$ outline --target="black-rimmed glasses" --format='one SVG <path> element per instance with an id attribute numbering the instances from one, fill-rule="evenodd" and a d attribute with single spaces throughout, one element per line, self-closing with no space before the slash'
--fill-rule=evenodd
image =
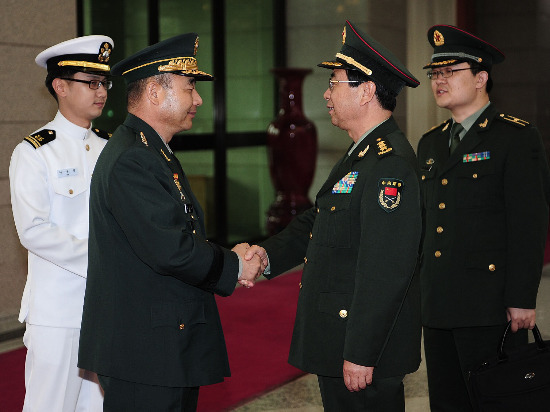
<path id="1" fill-rule="evenodd" d="M 331 90 L 332 91 L 335 84 L 340 83 L 362 83 L 361 81 L 353 80 L 337 80 L 329 79 L 329 90 Z"/>
<path id="2" fill-rule="evenodd" d="M 453 69 L 449 67 L 445 67 L 439 70 L 433 70 L 429 71 L 426 73 L 429 79 L 432 80 L 436 80 L 440 76 L 444 78 L 448 78 L 452 76 L 454 72 L 466 70 L 471 70 L 470 66 L 469 68 Z"/>
<path id="3" fill-rule="evenodd" d="M 110 80 L 88 80 L 90 81 L 71 78 L 59 78 L 64 80 L 78 82 L 88 84 L 89 88 L 93 90 L 97 90 L 101 86 L 103 86 L 106 90 L 110 90 L 112 87 L 112 81 Z"/>

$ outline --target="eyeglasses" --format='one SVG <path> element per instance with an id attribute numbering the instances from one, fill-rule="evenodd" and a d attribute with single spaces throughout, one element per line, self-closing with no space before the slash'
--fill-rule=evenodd
<path id="1" fill-rule="evenodd" d="M 112 81 L 110 80 L 89 80 L 89 81 L 71 78 L 59 78 L 64 80 L 78 82 L 88 84 L 89 88 L 93 90 L 97 90 L 101 86 L 103 86 L 106 90 L 110 90 L 112 87 Z"/>
<path id="2" fill-rule="evenodd" d="M 337 80 L 329 79 L 329 89 L 332 91 L 335 84 L 340 83 L 362 83 L 362 81 L 352 80 Z"/>
<path id="3" fill-rule="evenodd" d="M 471 70 L 471 68 L 469 68 L 453 69 L 449 67 L 445 67 L 440 70 L 436 70 L 428 71 L 427 74 L 428 78 L 432 80 L 437 80 L 437 79 L 440 75 L 444 78 L 448 78 L 452 76 L 454 72 L 466 70 Z"/>

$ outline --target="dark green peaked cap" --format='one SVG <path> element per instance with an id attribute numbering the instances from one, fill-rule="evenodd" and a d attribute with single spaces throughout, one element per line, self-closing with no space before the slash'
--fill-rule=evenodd
<path id="1" fill-rule="evenodd" d="M 123 76 L 127 83 L 164 73 L 171 73 L 193 77 L 197 80 L 214 80 L 213 76 L 209 74 L 198 70 L 196 56 L 199 39 L 197 33 L 186 33 L 162 41 L 153 45 L 149 46 L 119 62 L 112 67 L 111 73 L 114 75 L 119 75 Z"/>
<path id="2" fill-rule="evenodd" d="M 406 68 L 396 56 L 370 36 L 363 32 L 347 19 L 342 34 L 342 41 L 343 45 L 339 53 L 336 54 L 335 60 L 322 62 L 317 66 L 332 69 L 351 69 L 360 71 L 374 80 L 379 82 L 397 95 L 401 91 L 404 86 L 417 87 L 420 83 Z"/>
<path id="3" fill-rule="evenodd" d="M 468 61 L 479 63 L 487 69 L 490 70 L 493 64 L 501 63 L 505 58 L 504 54 L 494 46 L 470 33 L 457 27 L 449 25 L 435 25 L 429 29 L 427 35 L 429 43 L 434 49 L 434 53 L 431 58 L 431 62 L 422 68 L 442 67 L 456 64 L 461 62 Z"/>

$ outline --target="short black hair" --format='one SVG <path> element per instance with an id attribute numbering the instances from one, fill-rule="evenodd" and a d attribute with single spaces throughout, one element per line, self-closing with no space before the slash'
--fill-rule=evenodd
<path id="1" fill-rule="evenodd" d="M 55 78 L 73 78 L 74 74 L 79 71 L 72 68 L 62 67 L 54 71 L 48 72 L 45 80 L 45 84 L 50 94 L 54 97 L 57 102 L 58 100 L 57 95 L 53 87 L 52 83 Z"/>
<path id="2" fill-rule="evenodd" d="M 467 61 L 469 62 L 467 62 L 470 66 L 470 68 L 474 76 L 478 73 L 482 71 L 486 71 L 488 74 L 488 78 L 486 86 L 486 90 L 488 94 L 492 90 L 493 84 L 490 69 L 488 69 L 479 63 Z"/>
<path id="3" fill-rule="evenodd" d="M 393 92 L 384 86 L 379 82 L 375 80 L 363 73 L 357 70 L 346 69 L 348 80 L 359 81 L 362 83 L 370 81 L 374 83 L 376 87 L 376 90 L 375 94 L 377 99 L 381 106 L 384 110 L 388 110 L 392 112 L 395 110 L 397 102 L 396 99 L 397 95 Z M 349 83 L 350 87 L 358 87 L 359 83 Z"/>

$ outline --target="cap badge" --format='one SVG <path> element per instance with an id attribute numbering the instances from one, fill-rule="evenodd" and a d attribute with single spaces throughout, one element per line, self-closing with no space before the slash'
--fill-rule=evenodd
<path id="1" fill-rule="evenodd" d="M 101 62 L 105 63 L 109 61 L 111 52 L 112 51 L 111 47 L 109 43 L 105 42 L 100 48 L 98 57 L 98 61 Z"/>
<path id="2" fill-rule="evenodd" d="M 395 210 L 399 207 L 401 199 L 401 192 L 403 188 L 403 181 L 398 179 L 390 178 L 384 178 L 379 180 L 378 185 L 379 190 L 378 201 L 379 204 L 383 210 L 389 213 Z"/>
<path id="3" fill-rule="evenodd" d="M 444 36 L 437 30 L 435 30 L 433 36 L 435 46 L 440 46 L 444 45 Z"/>
<path id="4" fill-rule="evenodd" d="M 199 37 L 197 36 L 195 41 L 194 48 L 194 55 L 198 54 L 197 53 L 198 48 L 199 44 Z"/>
<path id="5" fill-rule="evenodd" d="M 346 27 L 344 26 L 342 34 L 342 44 L 345 44 L 346 38 Z"/>

